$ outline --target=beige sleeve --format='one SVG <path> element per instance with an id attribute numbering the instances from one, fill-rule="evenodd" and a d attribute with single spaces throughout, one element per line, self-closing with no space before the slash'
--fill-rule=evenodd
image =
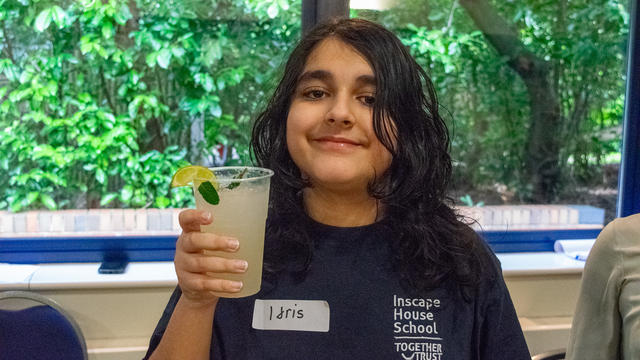
<path id="1" fill-rule="evenodd" d="M 616 227 L 616 238 L 619 239 L 618 244 L 618 251 L 622 253 L 623 259 L 623 278 L 619 301 L 620 315 L 622 319 L 621 346 L 622 359 L 640 359 L 640 215 L 636 215 L 624 218 L 620 225 Z"/>
<path id="2" fill-rule="evenodd" d="M 568 346 L 566 360 L 588 360 L 593 359 L 612 360 L 619 359 L 619 352 L 621 321 L 619 305 L 619 298 L 623 274 L 621 254 L 616 251 L 616 244 L 615 227 L 618 220 L 614 220 L 603 229 L 591 251 L 585 265 L 582 280 L 580 293 L 575 312 Z"/>

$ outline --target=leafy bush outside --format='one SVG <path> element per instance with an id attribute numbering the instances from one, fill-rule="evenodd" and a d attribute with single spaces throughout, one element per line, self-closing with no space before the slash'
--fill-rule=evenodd
<path id="1" fill-rule="evenodd" d="M 428 1 L 405 0 L 392 10 L 384 12 L 359 11 L 355 15 L 369 17 L 386 25 L 398 34 L 433 80 L 452 134 L 452 152 L 455 163 L 455 190 L 462 194 L 476 190 L 501 188 L 502 193 L 511 193 L 506 201 L 543 203 L 567 201 L 577 187 L 607 187 L 607 165 L 619 163 L 623 111 L 629 17 L 627 1 L 611 0 L 508 1 L 464 0 L 457 1 L 441 0 Z"/>
<path id="2" fill-rule="evenodd" d="M 235 0 L 207 2 L 131 0 L 47 2 L 0 0 L 0 209 L 19 210 L 109 207 L 181 207 L 191 203 L 190 189 L 169 190 L 170 175 L 185 163 L 228 164 L 249 162 L 248 141 L 252 120 L 268 97 L 282 62 L 300 34 L 300 1 Z M 536 0 L 516 2 L 449 0 L 424 1 L 408 0 L 388 12 L 353 12 L 380 22 L 396 32 L 433 79 L 452 133 L 456 180 L 454 190 L 464 195 L 475 189 L 500 188 L 510 202 L 561 202 L 573 188 L 600 185 L 604 166 L 619 161 L 620 127 L 622 119 L 628 14 L 624 2 L 617 0 L 540 2 Z M 477 19 L 474 4 L 489 4 L 485 14 L 503 22 L 505 38 L 495 38 Z M 537 79 L 546 85 L 538 89 L 547 102 L 534 101 L 535 85 L 515 59 L 528 60 L 542 70 Z M 504 52 L 500 42 L 506 40 L 515 45 L 518 57 Z M 463 201 L 474 204 L 493 202 L 473 195 Z"/>
<path id="3" fill-rule="evenodd" d="M 191 202 L 189 189 L 168 190 L 171 176 L 177 168 L 189 163 L 229 164 L 249 161 L 247 145 L 251 118 L 271 88 L 270 80 L 279 69 L 280 61 L 298 37 L 300 24 L 299 3 L 285 1 L 241 0 L 196 3 L 179 0 L 171 1 L 80 0 L 63 3 L 40 1 L 0 1 L 0 130 L 0 208 L 13 210 L 112 207 L 181 207 Z"/>

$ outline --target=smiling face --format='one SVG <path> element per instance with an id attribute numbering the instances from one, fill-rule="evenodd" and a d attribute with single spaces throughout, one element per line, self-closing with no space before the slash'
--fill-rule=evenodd
<path id="1" fill-rule="evenodd" d="M 385 172 L 391 163 L 391 154 L 380 142 L 374 133 L 373 124 L 373 106 L 376 91 L 374 73 L 365 58 L 348 45 L 334 38 L 328 38 L 320 43 L 309 55 L 292 98 L 287 123 L 286 137 L 288 150 L 294 162 L 313 186 L 336 191 L 366 191 L 368 183 Z"/>

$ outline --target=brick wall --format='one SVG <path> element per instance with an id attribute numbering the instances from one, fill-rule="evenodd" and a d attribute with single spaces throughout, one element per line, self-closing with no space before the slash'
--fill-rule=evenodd
<path id="1" fill-rule="evenodd" d="M 178 219 L 178 214 L 182 209 L 80 209 L 76 210 L 44 211 L 31 211 L 19 213 L 0 212 L 0 236 L 6 237 L 11 236 L 43 236 L 86 235 L 109 235 L 126 234 L 131 235 L 178 234 L 180 230 Z"/>
<path id="2" fill-rule="evenodd" d="M 0 210 L 0 237 L 92 235 L 155 235 L 178 234 L 180 230 L 177 216 L 182 209 L 83 209 L 81 210 L 35 211 L 15 213 Z M 604 210 L 589 206 L 561 205 L 506 205 L 502 206 L 460 207 L 458 211 L 467 217 L 476 221 L 472 226 L 486 230 L 521 230 L 532 229 L 601 228 L 604 221 Z"/>

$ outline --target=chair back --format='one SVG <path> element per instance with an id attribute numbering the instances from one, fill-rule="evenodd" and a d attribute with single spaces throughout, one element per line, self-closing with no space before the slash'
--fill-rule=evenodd
<path id="1" fill-rule="evenodd" d="M 556 350 L 550 351 L 532 356 L 532 360 L 563 360 L 565 359 L 566 351 L 563 349 L 558 349 L 560 350 Z"/>
<path id="2" fill-rule="evenodd" d="M 85 340 L 79 327 L 72 317 L 58 304 L 51 299 L 36 293 L 23 291 L 0 292 L 0 360 L 43 360 L 47 359 L 52 360 L 88 360 Z"/>

